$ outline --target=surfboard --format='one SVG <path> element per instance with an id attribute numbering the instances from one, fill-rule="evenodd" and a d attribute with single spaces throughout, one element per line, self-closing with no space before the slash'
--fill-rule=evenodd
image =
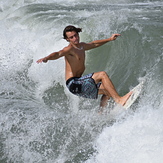
<path id="1" fill-rule="evenodd" d="M 142 90 L 144 83 L 144 81 L 141 82 L 131 90 L 133 92 L 131 96 L 129 98 L 126 103 L 123 107 L 124 109 L 128 109 L 136 100 L 139 96 Z"/>

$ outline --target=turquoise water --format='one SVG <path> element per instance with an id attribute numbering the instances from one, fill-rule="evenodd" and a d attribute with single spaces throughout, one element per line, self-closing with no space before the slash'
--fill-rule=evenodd
<path id="1" fill-rule="evenodd" d="M 151 0 L 137 1 L 120 0 L 116 1 L 110 0 L 67 0 L 69 1 L 62 0 L 58 1 L 54 0 L 40 0 L 8 1 L 0 1 L 0 100 L 0 163 L 10 163 L 30 163 L 100 163 L 160 163 L 163 159 L 163 130 L 162 126 L 163 122 L 163 89 L 162 85 L 163 73 L 163 46 L 163 2 Z M 46 64 L 35 64 L 38 59 L 45 56 L 54 51 L 58 51 L 68 44 L 62 37 L 62 32 L 65 26 L 72 24 L 83 29 L 81 35 L 81 41 L 89 42 L 98 39 L 108 38 L 114 33 L 119 33 L 122 35 L 116 41 L 110 42 L 101 47 L 87 52 L 85 74 L 100 71 L 106 71 L 112 80 L 119 94 L 122 95 L 126 93 L 141 81 L 145 81 L 141 96 L 131 108 L 130 110 L 125 111 L 121 108 L 111 111 L 109 105 L 103 116 L 98 114 L 100 97 L 96 100 L 83 99 L 70 94 L 65 85 L 64 72 L 64 58 L 55 61 L 51 61 Z"/>

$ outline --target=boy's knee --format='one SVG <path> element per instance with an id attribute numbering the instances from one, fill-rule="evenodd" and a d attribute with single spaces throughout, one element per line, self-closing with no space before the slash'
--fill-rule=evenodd
<path id="1" fill-rule="evenodd" d="M 105 77 L 103 78 L 108 77 L 107 73 L 105 71 L 101 71 L 100 74 L 102 78 Z"/>
<path id="2" fill-rule="evenodd" d="M 97 83 L 102 81 L 103 79 L 108 78 L 108 76 L 106 72 L 104 71 L 99 71 L 101 72 L 97 72 L 92 76 L 93 78 L 96 82 Z"/>

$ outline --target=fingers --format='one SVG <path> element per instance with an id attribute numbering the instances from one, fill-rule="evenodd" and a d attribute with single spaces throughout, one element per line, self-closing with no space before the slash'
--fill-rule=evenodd
<path id="1" fill-rule="evenodd" d="M 115 40 L 118 36 L 122 36 L 119 34 L 113 34 L 112 36 L 112 40 Z"/>
<path id="2" fill-rule="evenodd" d="M 113 36 L 115 39 L 119 36 L 122 36 L 119 34 L 113 34 Z"/>
<path id="3" fill-rule="evenodd" d="M 113 34 L 116 35 L 117 37 L 122 35 L 118 34 Z"/>
<path id="4" fill-rule="evenodd" d="M 37 62 L 38 64 L 43 62 L 43 59 L 39 59 Z"/>
<path id="5" fill-rule="evenodd" d="M 46 57 L 44 58 L 42 58 L 35 62 L 39 63 L 43 63 L 42 62 L 46 63 L 47 61 Z"/>

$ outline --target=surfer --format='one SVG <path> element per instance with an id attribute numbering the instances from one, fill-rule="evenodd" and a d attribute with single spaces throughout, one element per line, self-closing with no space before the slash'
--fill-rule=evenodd
<path id="1" fill-rule="evenodd" d="M 121 35 L 119 34 L 114 34 L 109 38 L 100 40 L 96 40 L 89 43 L 81 42 L 80 43 L 80 38 L 79 34 L 82 30 L 81 28 L 77 28 L 71 25 L 69 25 L 64 29 L 63 34 L 64 39 L 66 39 L 69 43 L 69 45 L 65 47 L 61 50 L 57 52 L 54 52 L 47 56 L 38 60 L 37 63 L 41 63 L 43 62 L 45 63 L 50 60 L 55 60 L 61 57 L 65 57 L 65 73 L 66 85 L 70 92 L 76 95 L 81 96 L 86 98 L 97 99 L 99 93 L 100 94 L 102 95 L 100 105 L 101 107 L 105 107 L 107 104 L 108 99 L 111 97 L 115 100 L 115 102 L 123 106 L 131 95 L 133 93 L 131 92 L 130 92 L 125 95 L 121 97 L 117 92 L 112 82 L 106 72 L 104 71 L 97 72 L 82 76 L 85 70 L 85 51 L 101 46 L 110 41 L 116 40 L 116 38 Z"/>

